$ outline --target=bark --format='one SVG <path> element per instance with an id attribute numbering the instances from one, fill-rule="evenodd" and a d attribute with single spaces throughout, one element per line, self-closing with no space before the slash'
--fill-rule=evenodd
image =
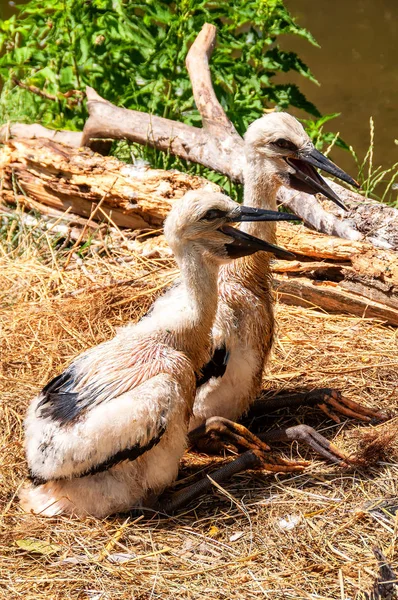
<path id="1" fill-rule="evenodd" d="M 327 236 L 300 226 L 289 226 L 289 224 L 281 222 L 278 226 L 278 244 L 299 255 L 319 259 L 327 259 L 343 261 L 350 260 L 353 255 L 362 252 L 370 246 L 362 242 L 354 241 Z M 391 252 L 391 256 L 398 256 Z"/>
<path id="2" fill-rule="evenodd" d="M 289 278 L 285 279 L 279 276 L 274 276 L 273 285 L 279 300 L 287 304 L 318 308 L 326 312 L 351 314 L 366 318 L 375 318 L 387 324 L 391 325 L 398 326 L 398 311 L 365 297 L 354 294 L 341 288 L 339 284 L 328 282 L 315 282 L 307 278 Z"/>
<path id="3" fill-rule="evenodd" d="M 188 190 L 206 186 L 217 191 L 220 188 L 199 177 L 187 175 L 178 171 L 163 171 L 128 165 L 113 158 L 104 157 L 89 150 L 80 150 L 58 144 L 48 140 L 10 140 L 0 151 L 0 168 L 3 181 L 2 198 L 8 201 L 15 201 L 15 195 L 23 195 L 25 204 L 37 209 L 37 203 L 63 212 L 69 208 L 75 214 L 88 218 L 91 214 L 93 205 L 103 200 L 99 217 L 105 218 L 104 213 L 108 216 L 110 222 L 122 227 L 128 227 L 133 229 L 154 228 L 160 227 L 174 200 L 180 197 Z"/>
<path id="4" fill-rule="evenodd" d="M 274 286 L 281 300 L 286 303 L 307 306 L 313 305 L 330 312 L 341 312 L 380 319 L 389 324 L 398 325 L 398 256 L 396 252 L 377 249 L 368 243 L 351 241 L 328 237 L 301 227 L 294 227 L 282 222 L 278 228 L 278 243 L 303 258 L 283 268 L 283 261 L 278 262 L 275 269 Z M 313 261 L 313 259 L 323 259 L 323 263 Z M 312 261 L 307 263 L 309 256 Z"/>

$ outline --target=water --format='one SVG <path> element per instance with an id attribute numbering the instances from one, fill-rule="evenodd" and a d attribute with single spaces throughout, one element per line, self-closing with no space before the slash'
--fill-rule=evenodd
<path id="1" fill-rule="evenodd" d="M 310 68 L 320 83 L 319 87 L 297 75 L 285 74 L 279 80 L 297 83 L 307 98 L 315 104 L 322 114 L 340 112 L 341 116 L 328 124 L 329 129 L 340 133 L 344 140 L 354 148 L 359 157 L 364 157 L 369 145 L 369 117 L 373 117 L 375 125 L 375 163 L 388 167 L 398 160 L 398 147 L 393 141 L 398 138 L 398 0 L 293 0 L 285 0 L 285 4 L 300 25 L 308 28 L 322 48 L 316 48 L 303 39 L 292 36 L 284 36 L 283 48 L 295 51 Z M 333 153 L 333 157 L 344 168 L 356 174 L 354 162 L 347 152 L 337 149 Z"/>

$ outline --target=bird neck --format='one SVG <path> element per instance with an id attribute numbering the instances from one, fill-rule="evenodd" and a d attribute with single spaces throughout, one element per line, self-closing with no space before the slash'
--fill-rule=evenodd
<path id="1" fill-rule="evenodd" d="M 249 159 L 246 163 L 246 167 L 244 173 L 244 205 L 256 208 L 261 208 L 271 210 L 277 210 L 276 195 L 281 184 L 276 177 L 266 171 L 262 161 Z M 275 222 L 259 222 L 252 222 L 242 223 L 240 227 L 242 230 L 265 241 L 274 243 L 276 238 L 276 229 Z"/>
<path id="2" fill-rule="evenodd" d="M 170 335 L 169 341 L 179 350 L 189 355 L 198 371 L 209 358 L 211 329 L 215 318 L 218 298 L 218 274 L 219 268 L 216 262 L 204 258 L 202 252 L 196 252 L 192 248 L 182 256 L 175 256 L 180 269 L 182 282 L 181 291 L 182 295 L 180 306 L 171 307 L 175 316 L 166 330 Z"/>
<path id="3" fill-rule="evenodd" d="M 264 168 L 264 160 L 260 161 L 256 155 L 248 157 L 244 173 L 244 205 L 252 207 L 273 210 L 277 210 L 276 196 L 281 183 Z M 231 281 L 235 280 L 245 287 L 251 290 L 259 296 L 268 298 L 270 293 L 270 279 L 269 275 L 270 265 L 270 255 L 265 252 L 258 252 L 252 255 L 237 260 L 223 268 L 223 275 Z M 258 222 L 245 222 L 240 225 L 240 229 L 258 238 L 271 243 L 276 243 L 276 229 L 275 222 Z"/>

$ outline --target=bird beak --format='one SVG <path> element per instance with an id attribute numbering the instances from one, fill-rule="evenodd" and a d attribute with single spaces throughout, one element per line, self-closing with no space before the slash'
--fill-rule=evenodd
<path id="1" fill-rule="evenodd" d="M 340 207 L 347 210 L 346 207 L 337 195 L 315 169 L 318 168 L 334 176 L 347 183 L 356 187 L 360 187 L 356 181 L 315 148 L 308 150 L 303 150 L 299 152 L 297 158 L 286 157 L 286 160 L 290 166 L 294 168 L 295 173 L 290 175 L 290 187 L 310 194 L 321 193 L 334 202 Z"/>
<path id="2" fill-rule="evenodd" d="M 234 209 L 227 218 L 228 222 L 241 222 L 264 221 L 286 221 L 290 220 L 301 221 L 301 219 L 294 214 L 264 209 L 248 207 L 242 205 Z"/>
<path id="3" fill-rule="evenodd" d="M 219 230 L 233 240 L 225 245 L 225 247 L 228 257 L 234 259 L 249 255 L 259 251 L 264 251 L 272 254 L 279 259 L 288 260 L 293 260 L 297 257 L 292 253 L 282 248 L 257 238 L 228 225 L 224 225 Z"/>

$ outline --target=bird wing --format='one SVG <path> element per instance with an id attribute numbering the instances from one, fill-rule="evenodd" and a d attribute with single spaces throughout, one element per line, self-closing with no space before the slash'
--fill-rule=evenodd
<path id="1" fill-rule="evenodd" d="M 203 385 L 207 382 L 212 378 L 221 378 L 225 373 L 227 366 L 230 354 L 224 343 L 221 347 L 216 348 L 210 361 L 201 369 L 201 373 L 199 377 L 197 377 L 196 384 L 197 388 Z"/>
<path id="2" fill-rule="evenodd" d="M 126 393 L 109 401 L 98 404 L 84 414 L 82 418 L 64 425 L 46 417 L 36 417 L 34 405 L 30 411 L 26 420 L 26 451 L 31 478 L 37 485 L 50 480 L 91 475 L 105 471 L 125 460 L 133 461 L 157 445 L 168 431 L 181 421 L 181 431 L 185 431 L 188 418 L 187 404 L 189 400 L 186 392 L 191 393 L 193 403 L 194 385 L 194 377 L 191 369 L 191 384 L 187 389 L 171 375 L 167 373 L 161 373 Z"/>
<path id="3" fill-rule="evenodd" d="M 133 341 L 123 334 L 117 343 L 113 341 L 105 343 L 78 357 L 70 367 L 46 385 L 42 392 L 31 405 L 26 421 L 26 450 L 32 477 L 38 481 L 83 475 L 103 471 L 123 460 L 134 460 L 160 442 L 176 410 L 185 415 L 187 403 L 193 402 L 194 386 L 193 366 L 185 355 L 164 344 L 139 340 Z"/>
<path id="4" fill-rule="evenodd" d="M 169 346 L 148 338 L 134 338 L 129 335 L 129 328 L 125 327 L 116 337 L 89 350 L 76 358 L 68 368 L 49 382 L 41 391 L 36 409 L 37 417 L 46 418 L 65 426 L 83 417 L 85 413 L 101 403 L 108 402 L 132 390 L 140 384 L 168 368 L 174 368 L 174 360 L 181 361 L 181 355 Z"/>

